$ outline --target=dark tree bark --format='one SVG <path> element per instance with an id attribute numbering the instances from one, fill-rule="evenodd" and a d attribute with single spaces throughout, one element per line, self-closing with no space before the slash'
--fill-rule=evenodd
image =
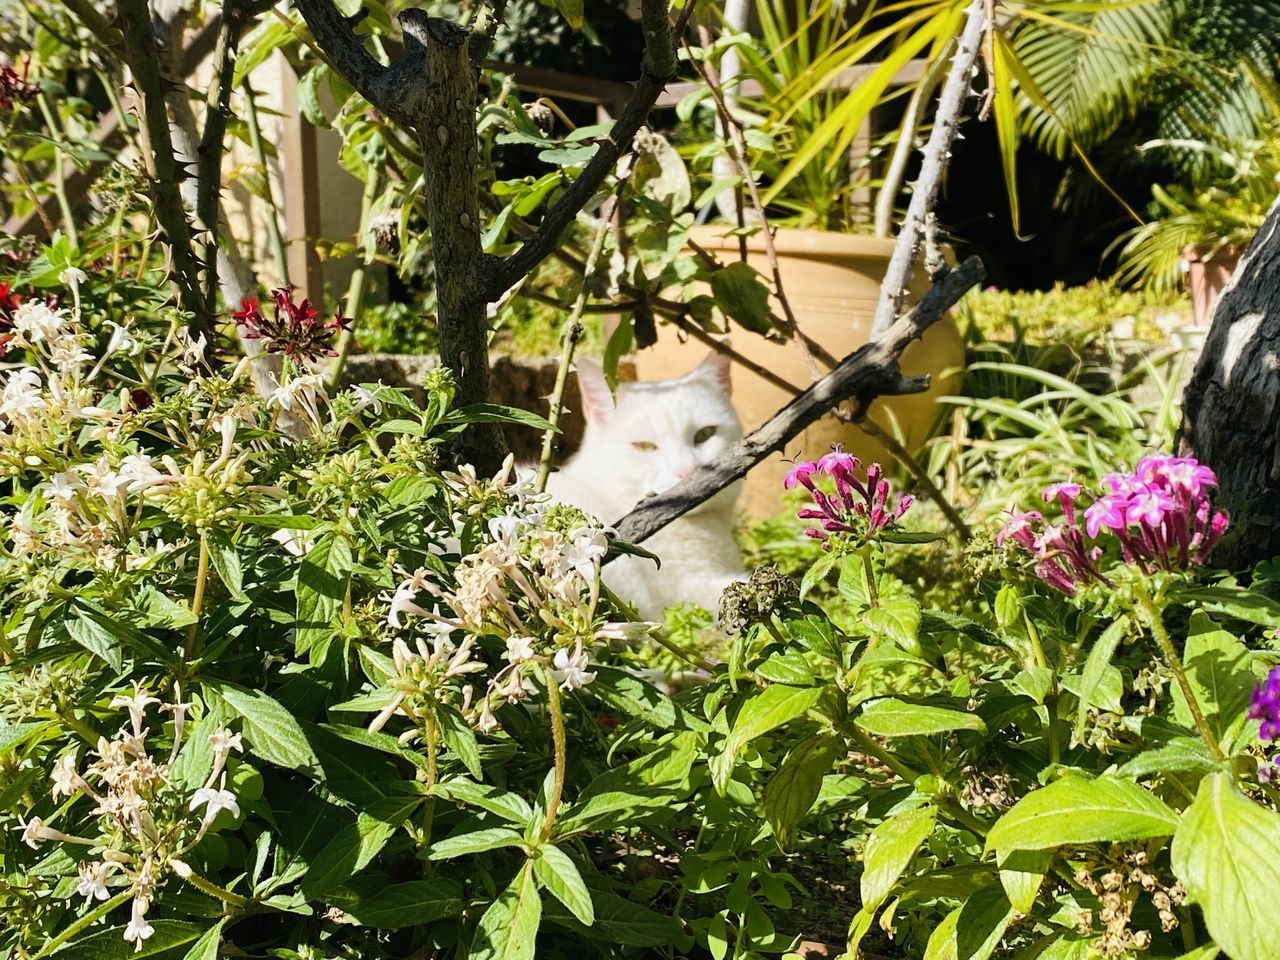
<path id="1" fill-rule="evenodd" d="M 1214 564 L 1241 571 L 1280 554 L 1280 202 L 1279 198 L 1241 260 L 1232 280 L 1215 307 L 1207 340 L 1185 393 L 1180 446 L 1212 467 L 1219 477 L 1219 503 L 1231 514 L 1231 529 L 1213 555 Z"/>
<path id="2" fill-rule="evenodd" d="M 475 133 L 476 71 L 486 53 L 504 1 L 492 0 L 473 31 L 409 7 L 397 15 L 405 37 L 405 57 L 386 66 L 378 62 L 352 30 L 364 14 L 343 17 L 333 0 L 293 0 L 329 63 L 373 106 L 413 134 L 423 150 L 428 213 L 437 286 L 437 303 L 442 362 L 456 375 L 460 403 L 485 402 L 489 392 L 486 306 L 523 279 L 560 245 L 562 234 L 590 201 L 630 145 L 662 88 L 676 71 L 676 56 L 668 21 L 668 0 L 641 0 L 646 52 L 634 92 L 607 136 L 598 139 L 596 153 L 515 253 L 503 259 L 483 254 L 480 242 L 479 191 L 476 178 L 479 162 Z M 495 470 L 505 455 L 504 439 L 496 424 L 473 424 L 456 454 L 483 472 Z M 676 30 L 680 30 L 693 7 L 689 4 Z"/>

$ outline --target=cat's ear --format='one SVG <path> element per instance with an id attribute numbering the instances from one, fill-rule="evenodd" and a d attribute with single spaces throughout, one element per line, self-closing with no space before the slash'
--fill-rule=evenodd
<path id="1" fill-rule="evenodd" d="M 731 394 L 731 370 L 732 362 L 729 357 L 713 349 L 708 354 L 691 373 L 687 375 L 689 379 L 697 379 L 714 385 L 723 390 L 726 395 Z"/>
<path id="2" fill-rule="evenodd" d="M 597 361 L 587 358 L 582 358 L 576 361 L 578 383 L 583 415 L 587 423 L 598 424 L 603 423 L 614 410 L 614 398 L 605 377 L 603 368 Z"/>

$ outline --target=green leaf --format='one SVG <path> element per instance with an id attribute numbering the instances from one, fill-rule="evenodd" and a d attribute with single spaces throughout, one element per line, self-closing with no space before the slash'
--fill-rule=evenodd
<path id="1" fill-rule="evenodd" d="M 479 746 L 475 733 L 462 715 L 452 708 L 444 705 L 438 705 L 436 711 L 444 742 L 453 753 L 463 764 L 472 776 L 479 779 L 483 774 Z"/>
<path id="2" fill-rule="evenodd" d="M 1064 845 L 1108 841 L 1115 842 L 1173 835 L 1178 816 L 1154 794 L 1130 780 L 1107 776 L 1091 779 L 1080 776 L 1067 776 L 1023 797 L 993 825 L 987 837 L 986 849 L 1002 855 L 1012 850 L 1048 850 Z"/>
<path id="3" fill-rule="evenodd" d="M 590 693 L 607 705 L 627 715 L 664 730 L 672 728 L 676 723 L 679 711 L 673 701 L 651 684 L 622 670 L 593 664 L 597 676 L 590 688 Z"/>
<path id="4" fill-rule="evenodd" d="M 1016 911 L 1010 904 L 999 886 L 989 886 L 970 896 L 962 907 L 956 925 L 956 960 L 989 960 L 1014 917 Z"/>
<path id="5" fill-rule="evenodd" d="M 669 945 L 680 932 L 680 926 L 668 916 L 614 894 L 598 890 L 593 893 L 595 921 L 588 929 L 556 901 L 549 902 L 545 908 L 545 918 L 575 930 L 586 936 L 614 945 L 633 947 L 655 947 Z"/>
<path id="6" fill-rule="evenodd" d="M 1204 778 L 1194 801 L 1185 812 L 1172 841 L 1171 860 L 1173 871 L 1202 910 L 1208 932 L 1231 960 L 1275 960 L 1277 943 L 1275 895 L 1280 889 L 1280 815 L 1257 804 L 1237 792 L 1228 776 L 1220 773 Z"/>
<path id="7" fill-rule="evenodd" d="M 718 791 L 723 792 L 732 774 L 734 760 L 742 747 L 756 738 L 790 721 L 802 716 L 816 704 L 822 693 L 822 688 L 800 688 L 773 684 L 751 698 L 742 707 L 712 769 L 714 783 Z"/>
<path id="8" fill-rule="evenodd" d="M 454 409 L 446 416 L 445 421 L 451 423 L 509 423 L 531 427 L 540 431 L 552 430 L 559 433 L 559 428 L 537 414 L 514 407 L 487 403 L 478 403 Z"/>
<path id="9" fill-rule="evenodd" d="M 769 291 L 754 268 L 744 261 L 735 261 L 711 273 L 710 283 L 715 300 L 725 314 L 749 331 L 760 334 L 768 333 L 772 327 L 769 305 Z"/>
<path id="10" fill-rule="evenodd" d="M 790 752 L 766 785 L 763 799 L 764 809 L 780 848 L 787 850 L 794 845 L 797 827 L 812 807 L 820 791 L 823 779 L 836 757 L 843 751 L 843 739 L 829 735 L 803 741 Z"/>
<path id="11" fill-rule="evenodd" d="M 333 902 L 364 925 L 380 929 L 393 930 L 432 923 L 444 918 L 459 915 L 463 906 L 461 885 L 445 876 L 390 884 L 383 878 L 369 876 L 361 878 L 329 897 Z"/>
<path id="12" fill-rule="evenodd" d="M 475 806 L 511 822 L 524 825 L 532 821 L 533 809 L 520 795 L 492 786 L 459 778 L 436 784 L 432 789 L 432 793 L 449 800 L 461 802 Z"/>
<path id="13" fill-rule="evenodd" d="M 1000 882 L 1009 901 L 1020 913 L 1030 914 L 1041 887 L 1045 876 L 1053 860 L 1053 851 L 1033 850 L 1014 850 L 1000 858 L 999 867 Z"/>
<path id="14" fill-rule="evenodd" d="M 1178 589 L 1173 592 L 1173 598 L 1181 603 L 1197 603 L 1208 612 L 1238 619 L 1266 627 L 1275 628 L 1280 627 L 1280 602 L 1255 591 L 1228 587 L 1195 587 Z"/>
<path id="15" fill-rule="evenodd" d="M 329 72 L 326 64 L 320 64 L 304 74 L 297 84 L 296 89 L 297 102 L 302 113 L 311 124 L 319 128 L 326 129 L 330 128 L 331 124 L 321 105 L 319 97 L 319 85 Z"/>
<path id="16" fill-rule="evenodd" d="M 881 598 L 878 605 L 868 609 L 865 614 L 865 621 L 873 632 L 882 636 L 908 652 L 919 653 L 918 633 L 921 620 L 921 610 L 919 604 L 907 594 L 898 594 Z"/>
<path id="17" fill-rule="evenodd" d="M 952 731 L 967 730 L 985 733 L 987 728 L 981 718 L 973 714 L 954 710 L 906 702 L 895 698 L 885 698 L 869 704 L 855 721 L 860 728 L 874 735 L 890 738 L 917 735 L 934 735 Z"/>
<path id="18" fill-rule="evenodd" d="M 861 897 L 864 911 L 874 912 L 885 900 L 911 861 L 920 845 L 934 829 L 937 812 L 931 807 L 922 807 L 899 813 L 881 823 L 870 835 L 863 854 L 864 868 L 860 883 Z"/>
<path id="19" fill-rule="evenodd" d="M 1202 775 L 1219 769 L 1220 765 L 1210 756 L 1203 740 L 1198 737 L 1174 737 L 1159 747 L 1141 752 L 1120 766 L 1117 771 L 1118 775 L 1134 779 L 1169 773 L 1192 773 Z"/>
<path id="20" fill-rule="evenodd" d="M 127 648 L 131 653 L 162 663 L 168 663 L 174 660 L 172 653 L 161 643 L 135 627 L 113 616 L 89 601 L 78 599 L 72 604 L 77 618 L 67 623 L 67 629 L 72 639 L 101 658 L 118 671 L 123 667 L 123 648 Z"/>
<path id="21" fill-rule="evenodd" d="M 185 955 L 184 960 L 217 960 L 218 950 L 221 943 L 223 929 L 230 918 L 224 917 L 204 932 Z"/>
<path id="22" fill-rule="evenodd" d="M 243 577 L 241 564 L 234 545 L 227 535 L 219 531 L 212 531 L 205 535 L 205 541 L 209 554 L 209 560 L 217 576 L 233 597 L 243 596 Z"/>
<path id="23" fill-rule="evenodd" d="M 962 908 L 957 907 L 951 911 L 933 931 L 930 935 L 926 945 L 923 960 L 957 960 L 958 956 L 956 941 L 956 930 Z"/>
<path id="24" fill-rule="evenodd" d="M 311 663 L 316 663 L 323 659 L 333 634 L 333 623 L 342 608 L 352 570 L 353 562 L 350 548 L 344 537 L 332 532 L 319 539 L 306 554 L 298 568 L 297 586 L 296 631 L 295 643 L 298 655 L 309 654 Z"/>
<path id="25" fill-rule="evenodd" d="M 553 0 L 556 8 L 574 30 L 578 30 L 582 28 L 584 21 L 584 0 Z"/>
<path id="26" fill-rule="evenodd" d="M 197 940 L 205 930 L 205 925 L 173 920 L 157 919 L 149 921 L 155 932 L 136 949 L 134 944 L 123 939 L 124 927 L 114 927 L 102 930 L 69 944 L 55 953 L 59 960 L 129 960 L 133 958 L 143 958 L 168 951 Z"/>
<path id="27" fill-rule="evenodd" d="M 1190 619 L 1189 630 L 1183 656 L 1183 665 L 1191 688 L 1211 729 L 1221 743 L 1236 724 L 1243 721 L 1256 680 L 1250 665 L 1250 653 L 1242 641 L 1229 632 L 1222 629 L 1201 611 L 1194 611 Z M 1171 687 L 1175 720 L 1184 727 L 1193 728 L 1194 722 L 1181 687 L 1175 683 Z"/>
<path id="28" fill-rule="evenodd" d="M 1121 616 L 1110 624 L 1094 644 L 1085 663 L 1080 684 L 1075 735 L 1077 743 L 1083 738 L 1089 708 L 1093 703 L 1094 695 L 1102 681 L 1104 672 L 1110 665 L 1116 649 L 1125 635 L 1129 625 L 1128 616 Z"/>
<path id="29" fill-rule="evenodd" d="M 36 733 L 51 726 L 51 722 L 28 722 L 9 725 L 0 725 L 0 756 L 21 745 Z"/>
<path id="30" fill-rule="evenodd" d="M 753 673 L 771 682 L 804 687 L 812 686 L 815 679 L 814 670 L 802 652 L 797 649 L 773 654 L 755 666 Z"/>
<path id="31" fill-rule="evenodd" d="M 522 834 L 505 827 L 493 827 L 455 835 L 433 842 L 429 849 L 429 860 L 441 860 L 508 847 L 524 846 L 525 842 Z"/>
<path id="32" fill-rule="evenodd" d="M 242 731 L 252 753 L 267 761 L 282 767 L 317 776 L 320 771 L 320 764 L 315 752 L 295 717 L 277 701 L 262 691 L 250 690 L 223 682 L 206 684 L 205 691 L 214 690 L 242 719 Z"/>
<path id="33" fill-rule="evenodd" d="M 594 923 L 595 917 L 591 896 L 573 860 L 560 848 L 547 843 L 536 850 L 533 862 L 534 875 L 540 885 L 565 905 L 582 924 L 590 926 Z"/>
<path id="34" fill-rule="evenodd" d="M 527 862 L 481 918 L 468 960 L 533 960 L 536 953 L 536 935 L 541 922 L 542 904 L 534 878 L 532 863 Z"/>
<path id="35" fill-rule="evenodd" d="M 398 828 L 397 824 L 375 818 L 361 811 L 355 824 L 350 824 L 334 835 L 315 857 L 303 879 L 301 887 L 303 894 L 309 899 L 316 899 L 344 883 L 367 866 L 393 836 Z"/>

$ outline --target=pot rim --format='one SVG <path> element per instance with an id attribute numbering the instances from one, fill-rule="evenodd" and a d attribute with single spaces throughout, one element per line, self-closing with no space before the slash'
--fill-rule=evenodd
<path id="1" fill-rule="evenodd" d="M 779 228 L 774 233 L 774 245 L 778 254 L 819 259 L 837 257 L 890 258 L 895 245 L 895 239 L 809 229 Z M 738 251 L 739 237 L 728 233 L 733 227 L 727 224 L 702 224 L 690 229 L 689 236 L 701 246 L 714 251 Z M 761 233 L 746 238 L 748 250 L 753 253 L 765 253 L 765 246 Z"/>

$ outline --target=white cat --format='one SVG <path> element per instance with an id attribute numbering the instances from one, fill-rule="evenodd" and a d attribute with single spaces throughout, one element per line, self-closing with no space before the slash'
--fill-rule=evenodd
<path id="1" fill-rule="evenodd" d="M 741 439 L 743 429 L 730 401 L 729 361 L 713 351 L 696 369 L 677 379 L 618 385 L 616 405 L 599 364 L 588 360 L 578 362 L 578 380 L 587 427 L 578 453 L 549 480 L 548 489 L 554 498 L 580 507 L 608 524 L 621 519 L 642 497 L 667 490 Z M 649 538 L 642 546 L 662 559 L 660 569 L 649 559 L 627 556 L 617 558 L 605 567 L 604 581 L 646 619 L 661 621 L 664 608 L 688 600 L 716 613 L 723 588 L 745 575 L 740 554 L 733 537 L 733 512 L 741 484 L 734 484 Z"/>

